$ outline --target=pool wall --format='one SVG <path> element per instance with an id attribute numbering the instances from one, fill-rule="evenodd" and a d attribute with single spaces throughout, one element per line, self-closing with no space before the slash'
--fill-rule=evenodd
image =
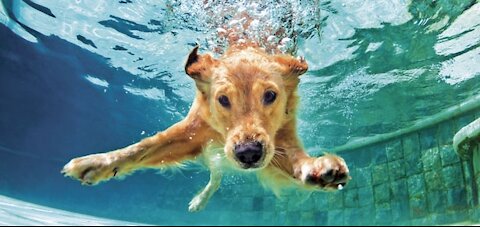
<path id="1" fill-rule="evenodd" d="M 344 190 L 331 193 L 315 192 L 308 198 L 305 192 L 292 191 L 282 199 L 275 198 L 272 193 L 260 189 L 254 177 L 245 177 L 239 182 L 226 182 L 212 200 L 204 214 L 216 218 L 207 220 L 222 224 L 244 224 L 253 223 L 257 224 L 316 225 L 417 225 L 448 224 L 480 220 L 478 213 L 478 192 L 472 172 L 472 165 L 469 160 L 461 160 L 454 150 L 452 144 L 453 137 L 458 130 L 480 116 L 480 107 L 474 107 L 463 113 L 458 113 L 453 117 L 397 137 L 356 148 L 336 152 L 344 158 L 349 165 L 353 179 Z M 236 215 L 239 219 L 231 219 Z"/>
<path id="2" fill-rule="evenodd" d="M 317 204 L 316 211 L 327 219 L 315 224 L 351 225 L 356 224 L 411 224 L 415 225 L 432 224 L 445 224 L 479 219 L 475 212 L 478 198 L 469 161 L 462 161 L 455 152 L 452 145 L 452 138 L 458 130 L 480 116 L 480 109 L 479 108 L 429 127 L 386 141 L 351 150 L 337 153 L 344 157 L 349 165 L 353 179 L 345 190 L 337 193 L 318 195 L 318 201 L 328 201 L 327 203 Z"/>

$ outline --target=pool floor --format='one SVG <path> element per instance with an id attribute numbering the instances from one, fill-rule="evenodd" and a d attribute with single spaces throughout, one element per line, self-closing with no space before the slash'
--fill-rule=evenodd
<path id="1" fill-rule="evenodd" d="M 119 221 L 100 218 L 70 212 L 51 208 L 30 203 L 14 199 L 0 195 L 0 225 L 4 225 L 9 226 L 14 225 L 18 226 L 22 225 L 27 226 L 44 226 L 46 225 L 65 226 L 127 226 L 146 225 L 143 224 Z"/>

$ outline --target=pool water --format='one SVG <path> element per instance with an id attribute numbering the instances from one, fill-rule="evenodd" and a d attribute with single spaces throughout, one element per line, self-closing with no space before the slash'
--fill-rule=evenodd
<path id="1" fill-rule="evenodd" d="M 150 1 L 146 0 L 0 0 L 0 193 L 3 204 L 16 204 L 19 200 L 68 212 L 133 223 L 180 225 L 249 225 L 346 225 L 369 224 L 405 225 L 418 224 L 447 224 L 479 220 L 478 195 L 470 161 L 457 158 L 451 144 L 453 135 L 462 127 L 480 117 L 480 104 L 472 104 L 469 109 L 457 112 L 447 119 L 370 144 L 351 146 L 370 138 L 408 129 L 458 104 L 480 99 L 480 2 L 473 0 L 406 1 L 402 0 L 367 1 L 363 0 L 317 1 L 290 0 L 274 1 L 207 1 L 181 0 Z M 353 180 L 343 191 L 332 193 L 312 193 L 291 190 L 283 199 L 276 199 L 272 192 L 263 190 L 253 175 L 229 175 L 203 212 L 191 214 L 187 210 L 189 201 L 208 181 L 209 172 L 196 166 L 168 171 L 141 171 L 121 181 L 114 180 L 95 187 L 85 187 L 59 174 L 63 165 L 74 157 L 121 148 L 165 129 L 185 116 L 195 95 L 193 82 L 184 72 L 184 62 L 189 51 L 199 42 L 203 52 L 225 48 L 225 42 L 214 35 L 222 25 L 236 26 L 230 14 L 242 9 L 255 16 L 261 23 L 246 35 L 250 37 L 269 35 L 264 26 L 286 29 L 285 38 L 295 37 L 295 45 L 286 41 L 285 48 L 305 57 L 310 69 L 300 80 L 299 135 L 311 156 L 334 150 L 345 158 L 350 168 Z M 12 217 L 17 211 L 2 206 L 0 215 Z"/>

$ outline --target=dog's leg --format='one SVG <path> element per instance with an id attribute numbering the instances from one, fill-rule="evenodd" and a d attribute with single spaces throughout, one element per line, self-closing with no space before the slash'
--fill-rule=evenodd
<path id="1" fill-rule="evenodd" d="M 216 136 L 208 125 L 203 121 L 197 118 L 186 118 L 185 120 L 174 125 L 166 130 L 130 146 L 107 153 L 95 154 L 73 159 L 63 168 L 62 173 L 67 176 L 77 179 L 85 185 L 94 185 L 100 182 L 108 180 L 113 177 L 117 177 L 128 174 L 138 169 L 145 168 L 157 168 L 175 164 L 189 158 L 193 158 L 201 152 L 205 142 L 212 139 Z"/>
<path id="2" fill-rule="evenodd" d="M 352 178 L 349 175 L 349 170 L 343 158 L 332 154 L 326 154 L 320 157 L 310 157 L 303 149 L 296 135 L 295 124 L 292 123 L 281 130 L 278 135 L 280 139 L 276 140 L 277 149 L 274 158 L 275 162 L 271 162 L 273 166 L 279 169 L 305 187 L 317 189 L 333 190 L 342 189 L 345 184 Z"/>
<path id="3" fill-rule="evenodd" d="M 275 155 L 274 160 L 276 161 L 271 164 L 299 183 L 307 188 L 313 189 L 332 190 L 342 189 L 347 184 L 350 179 L 348 167 L 345 162 L 341 157 L 331 154 L 326 154 L 320 157 L 311 157 L 300 148 L 294 148 L 287 150 L 281 150 L 287 154 Z"/>
<path id="4" fill-rule="evenodd" d="M 191 212 L 195 212 L 200 211 L 204 209 L 209 200 L 218 189 L 221 183 L 222 174 L 221 174 L 220 170 L 213 168 L 211 171 L 210 175 L 210 179 L 206 187 L 190 201 L 189 206 L 189 211 Z"/>
<path id="5" fill-rule="evenodd" d="M 204 209 L 209 200 L 218 189 L 220 186 L 222 177 L 221 166 L 221 161 L 220 155 L 213 154 L 209 153 L 212 151 L 206 151 L 204 155 L 206 159 L 207 164 L 210 170 L 210 179 L 206 187 L 190 201 L 189 206 L 189 212 L 195 212 L 200 211 Z"/>

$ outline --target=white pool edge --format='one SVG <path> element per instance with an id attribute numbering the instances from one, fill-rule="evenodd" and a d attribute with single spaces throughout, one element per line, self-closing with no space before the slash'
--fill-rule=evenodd
<path id="1" fill-rule="evenodd" d="M 135 223 L 123 221 L 106 219 L 67 211 L 48 207 L 35 204 L 0 195 L 0 226 L 4 225 L 7 226 L 21 226 L 19 225 L 28 226 L 145 226 L 146 224 Z"/>

